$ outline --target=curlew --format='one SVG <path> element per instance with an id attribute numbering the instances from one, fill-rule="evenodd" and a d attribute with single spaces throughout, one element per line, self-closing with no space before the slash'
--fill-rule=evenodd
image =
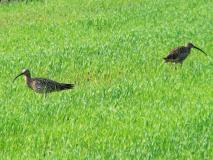
<path id="1" fill-rule="evenodd" d="M 15 81 L 19 76 L 23 75 L 25 79 L 27 86 L 33 90 L 38 93 L 44 94 L 46 98 L 46 96 L 48 93 L 58 91 L 70 89 L 74 88 L 74 84 L 72 84 L 60 83 L 49 79 L 43 78 L 31 78 L 31 75 L 29 70 L 27 69 L 23 69 L 21 73 L 15 77 L 13 81 Z"/>
<path id="2" fill-rule="evenodd" d="M 164 58 L 166 64 L 168 62 L 176 63 L 174 64 L 178 63 L 182 64 L 183 62 L 187 57 L 190 54 L 191 48 L 194 48 L 202 52 L 206 55 L 207 55 L 204 51 L 199 48 L 195 46 L 191 43 L 189 43 L 185 46 L 180 46 L 175 48 L 170 51 L 168 55 Z"/>

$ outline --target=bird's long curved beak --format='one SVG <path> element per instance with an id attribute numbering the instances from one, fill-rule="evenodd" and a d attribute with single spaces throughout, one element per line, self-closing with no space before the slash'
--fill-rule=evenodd
<path id="1" fill-rule="evenodd" d="M 22 73 L 20 73 L 20 74 L 16 76 L 13 80 L 13 82 L 20 76 L 24 74 Z"/>
<path id="2" fill-rule="evenodd" d="M 201 49 L 195 46 L 192 47 L 202 52 L 207 56 L 207 54 Z"/>

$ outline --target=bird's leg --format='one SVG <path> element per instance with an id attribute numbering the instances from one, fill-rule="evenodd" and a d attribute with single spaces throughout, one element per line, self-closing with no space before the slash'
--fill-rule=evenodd
<path id="1" fill-rule="evenodd" d="M 47 86 L 45 86 L 44 90 L 43 94 L 44 92 L 44 97 L 46 100 L 47 96 Z"/>
<path id="2" fill-rule="evenodd" d="M 174 61 L 173 65 L 175 70 L 177 69 L 176 63 Z"/>
<path id="3" fill-rule="evenodd" d="M 44 92 L 44 97 L 46 100 L 47 96 L 47 92 Z"/>

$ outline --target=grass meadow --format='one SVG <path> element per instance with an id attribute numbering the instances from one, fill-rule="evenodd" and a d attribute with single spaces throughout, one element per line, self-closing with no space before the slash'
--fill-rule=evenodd
<path id="1" fill-rule="evenodd" d="M 213 160 L 213 60 L 212 56 L 213 28 L 213 2 L 209 0 L 155 0 L 44 0 L 46 1 L 16 2 L 0 4 L 0 134 L 0 160 L 39 159 L 136 159 L 141 160 L 163 159 Z M 46 99 L 41 95 L 35 93 L 27 87 L 22 76 L 13 83 L 13 79 L 24 68 L 29 68 L 33 77 L 44 77 L 63 82 L 76 83 L 75 89 L 66 91 L 49 94 Z M 182 67 L 178 65 L 176 70 L 172 64 L 164 64 L 162 58 L 173 48 L 179 45 L 183 45 L 188 42 L 192 42 L 206 52 L 209 56 L 204 56 L 201 52 L 192 49 L 191 55 L 185 60 Z"/>

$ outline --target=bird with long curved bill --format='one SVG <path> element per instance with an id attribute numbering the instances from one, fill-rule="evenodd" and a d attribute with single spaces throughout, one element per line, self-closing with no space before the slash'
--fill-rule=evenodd
<path id="1" fill-rule="evenodd" d="M 31 75 L 29 70 L 27 69 L 23 69 L 21 73 L 14 78 L 13 82 L 19 77 L 23 75 L 25 79 L 27 86 L 33 90 L 38 93 L 44 94 L 46 98 L 46 95 L 51 92 L 60 91 L 69 89 L 73 89 L 74 88 L 74 84 L 60 83 L 49 79 L 43 78 L 31 78 Z"/>
<path id="2" fill-rule="evenodd" d="M 165 61 L 165 63 L 170 62 L 177 64 L 178 63 L 182 64 L 183 62 L 187 57 L 190 53 L 192 48 L 194 48 L 200 51 L 206 55 L 207 55 L 203 50 L 197 47 L 191 43 L 189 43 L 185 46 L 180 46 L 175 48 L 171 50 L 167 56 L 163 58 Z"/>

